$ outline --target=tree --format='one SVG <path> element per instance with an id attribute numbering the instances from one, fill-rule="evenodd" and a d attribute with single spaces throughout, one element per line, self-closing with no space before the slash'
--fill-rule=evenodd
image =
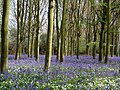
<path id="1" fill-rule="evenodd" d="M 67 6 L 66 1 L 68 0 L 64 0 L 63 3 L 63 9 L 62 16 L 61 29 L 61 39 L 60 52 L 60 62 L 63 62 L 64 58 L 64 42 L 65 38 L 64 34 L 65 36 L 66 23 L 66 8 Z"/>
<path id="2" fill-rule="evenodd" d="M 2 19 L 1 21 L 2 17 L 2 8 L 3 10 L 2 6 L 3 2 L 4 1 L 0 0 L 0 26 L 1 28 Z"/>
<path id="3" fill-rule="evenodd" d="M 93 6 L 95 3 L 95 1 L 93 0 L 92 3 L 93 15 L 93 28 L 94 38 L 93 42 L 94 40 L 93 49 L 93 54 L 92 52 L 93 56 L 93 59 L 95 59 L 96 55 L 96 46 L 97 36 L 96 23 L 96 17 L 95 10 L 95 6 Z"/>
<path id="4" fill-rule="evenodd" d="M 91 47 L 90 49 L 90 44 L 92 40 L 91 41 L 92 34 L 91 36 L 92 31 L 91 26 L 91 21 L 92 17 L 91 19 L 92 15 L 91 10 L 92 10 L 90 2 L 87 2 L 87 9 L 86 16 L 87 14 L 86 27 L 86 54 L 89 55 L 91 54 L 91 49 L 90 51 Z"/>
<path id="5" fill-rule="evenodd" d="M 54 2 L 56 1 L 52 0 L 49 0 L 48 14 L 48 25 L 47 38 L 46 50 L 45 59 L 44 71 L 49 70 L 50 65 L 51 61 L 52 49 L 52 40 L 53 30 L 53 26 L 54 22 L 53 24 L 54 9 Z"/>
<path id="6" fill-rule="evenodd" d="M 4 8 L 2 7 L 3 5 L 2 6 L 3 2 L 4 1 L 0 0 L 0 27 L 1 29 L 2 17 L 2 12 L 3 10 L 2 9 Z"/>
<path id="7" fill-rule="evenodd" d="M 17 21 L 17 36 L 16 45 L 16 49 L 15 60 L 19 60 L 21 55 L 23 52 L 25 48 L 24 49 L 25 45 L 24 47 L 25 44 L 25 40 L 26 38 L 25 39 L 26 35 L 25 37 L 27 30 L 26 32 L 28 21 L 27 22 L 28 15 L 27 17 L 28 13 L 28 0 L 24 1 L 26 0 L 17 0 L 17 11 L 16 9 L 17 13 L 16 16 L 15 14 Z"/>
<path id="8" fill-rule="evenodd" d="M 8 69 L 8 22 L 9 18 L 10 6 L 10 0 L 4 0 L 3 3 L 3 9 L 2 22 L 1 35 L 1 73 L 3 73 L 7 71 Z"/>
<path id="9" fill-rule="evenodd" d="M 40 38 L 40 26 L 39 28 L 40 23 L 39 18 L 40 20 L 39 14 L 40 16 L 40 2 L 41 1 L 37 0 L 37 9 L 36 22 L 37 22 L 36 27 L 36 40 L 35 53 L 36 54 L 35 57 L 36 61 L 39 61 L 39 52 Z"/>
<path id="10" fill-rule="evenodd" d="M 106 4 L 107 10 L 106 11 L 106 15 L 107 19 L 106 17 L 107 23 L 107 34 L 106 45 L 106 49 L 105 62 L 106 64 L 108 61 L 108 57 L 110 53 L 110 9 L 109 4 L 110 4 L 109 0 L 106 0 Z"/>
<path id="11" fill-rule="evenodd" d="M 20 34 L 20 30 L 21 24 L 20 26 L 21 18 L 21 5 L 20 7 L 21 3 L 19 0 L 17 0 L 17 18 L 16 16 L 17 20 L 17 38 L 16 49 L 15 60 L 18 60 L 20 57 L 21 44 L 20 40 L 21 38 Z"/>
<path id="12" fill-rule="evenodd" d="M 28 57 L 30 57 L 31 49 L 31 44 L 32 40 L 31 42 L 31 36 L 32 24 L 32 0 L 29 0 L 29 22 L 28 20 L 29 24 L 28 37 Z M 32 36 L 33 36 L 33 35 L 32 34 Z"/>
<path id="13" fill-rule="evenodd" d="M 80 44 L 80 39 L 82 32 L 81 28 L 82 29 L 83 18 L 85 10 L 86 4 L 86 0 L 84 3 L 81 14 L 80 11 L 80 0 L 79 1 L 78 4 L 79 2 L 78 6 L 78 10 L 76 20 L 76 28 L 77 32 L 76 30 L 77 34 L 76 32 L 77 36 L 77 41 L 76 39 L 77 43 L 76 41 L 77 45 L 77 59 L 79 59 L 79 44 L 80 46 L 79 42 Z M 76 0 L 76 4 L 77 2 L 77 0 Z"/>
<path id="14" fill-rule="evenodd" d="M 59 22 L 58 17 L 58 0 L 55 0 L 56 4 L 55 7 L 56 5 L 56 24 L 57 36 L 57 55 L 56 59 L 59 60 L 60 58 L 60 36 L 59 25 L 57 24 L 59 24 L 58 20 Z"/>
<path id="15" fill-rule="evenodd" d="M 104 36 L 105 31 L 106 19 L 106 6 L 104 4 L 102 9 L 102 13 L 101 17 L 102 15 L 101 26 L 100 36 L 99 47 L 99 61 L 102 61 L 103 59 L 103 43 L 105 35 Z M 105 3 L 105 0 L 102 2 Z"/>

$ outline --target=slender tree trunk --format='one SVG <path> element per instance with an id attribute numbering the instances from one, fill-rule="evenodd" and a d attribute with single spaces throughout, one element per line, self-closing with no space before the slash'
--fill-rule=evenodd
<path id="1" fill-rule="evenodd" d="M 48 26 L 47 39 L 46 51 L 45 58 L 44 71 L 48 71 L 50 66 L 52 53 L 52 42 L 53 28 L 53 23 L 54 25 L 53 21 L 54 17 L 53 19 L 54 15 L 54 0 L 49 0 L 49 4 L 48 11 L 49 9 L 48 14 Z"/>
<path id="2" fill-rule="evenodd" d="M 20 51 L 20 27 L 21 17 L 20 19 L 21 11 L 20 4 L 19 0 L 17 0 L 17 42 L 16 49 L 15 60 L 19 60 L 20 58 L 20 53 L 19 55 Z"/>
<path id="3" fill-rule="evenodd" d="M 20 19 L 21 19 L 20 24 L 20 45 L 19 58 L 21 56 L 24 46 L 23 44 L 25 40 L 24 41 L 25 37 L 24 39 L 25 35 L 24 37 L 25 29 L 24 24 L 26 21 L 24 23 L 25 11 L 25 6 L 24 8 L 25 4 L 25 1 L 23 0 L 21 0 L 20 9 L 21 9 L 20 14 L 21 12 Z M 20 2 L 20 1 L 19 0 L 19 2 Z M 27 7 L 27 6 L 26 5 L 26 7 Z M 26 13 L 27 13 L 27 12 L 26 11 Z"/>
<path id="4" fill-rule="evenodd" d="M 37 0 L 35 0 L 33 8 L 34 6 L 35 9 L 34 14 L 34 20 L 33 18 L 34 24 L 33 22 L 34 27 L 33 30 L 34 28 L 33 33 L 35 34 L 34 37 L 34 56 L 36 59 L 36 54 L 37 50 L 36 52 L 37 48 L 36 50 L 37 43 L 36 45 L 37 41 L 36 40 L 37 35 L 36 30 L 37 32 L 37 22 L 36 24 L 37 20 Z M 34 9 L 33 9 L 33 10 L 34 10 Z"/>
<path id="5" fill-rule="evenodd" d="M 32 0 L 29 1 L 30 5 L 29 3 L 30 7 L 29 5 L 29 23 L 28 36 L 28 57 L 30 57 L 31 45 L 31 35 L 32 23 Z"/>
<path id="6" fill-rule="evenodd" d="M 106 6 L 103 6 L 102 18 L 101 25 L 100 39 L 99 44 L 99 61 L 102 61 L 103 59 L 103 44 L 104 36 L 105 26 L 106 22 L 105 24 L 106 20 Z M 105 2 L 104 0 L 103 3 Z"/>
<path id="7" fill-rule="evenodd" d="M 118 32 L 118 33 L 115 33 L 115 45 L 114 52 L 115 56 L 119 56 L 119 28 L 118 30 L 117 26 L 118 22 L 119 24 L 118 19 L 115 23 L 116 27 L 115 25 L 116 32 Z"/>
<path id="8" fill-rule="evenodd" d="M 68 48 L 67 46 L 68 50 L 67 55 L 70 55 L 70 32 L 68 30 Z"/>
<path id="9" fill-rule="evenodd" d="M 67 56 L 67 49 L 68 51 L 67 46 L 68 46 L 67 39 L 68 32 L 65 30 L 65 33 L 66 31 L 64 38 L 65 36 L 64 44 L 64 48 L 65 56 Z"/>
<path id="10" fill-rule="evenodd" d="M 93 7 L 93 17 L 94 15 L 93 20 L 93 24 L 94 22 L 93 28 L 94 38 L 93 42 L 94 40 L 93 49 L 93 59 L 95 59 L 96 55 L 96 46 L 97 36 L 96 23 L 95 25 L 96 22 L 95 17 L 96 19 L 95 15 L 96 17 L 95 12 L 95 7 Z M 94 0 L 92 4 L 94 5 L 95 4 Z"/>
<path id="11" fill-rule="evenodd" d="M 90 30 L 91 30 L 90 26 L 89 22 L 90 24 L 89 17 L 90 17 L 89 14 L 89 10 L 88 8 L 87 17 L 87 25 L 86 38 L 86 54 L 89 55 L 90 53 L 90 49 L 89 44 L 91 40 L 90 39 Z M 88 5 L 89 5 L 89 4 L 88 3 Z"/>
<path id="12" fill-rule="evenodd" d="M 88 40 L 88 29 L 86 32 L 86 54 L 89 55 L 89 51 Z"/>
<path id="13" fill-rule="evenodd" d="M 62 17 L 61 30 L 61 39 L 60 52 L 60 62 L 63 62 L 64 60 L 64 44 L 65 36 L 64 38 L 66 26 L 66 8 L 67 6 L 66 1 L 68 0 L 64 0 L 63 3 L 63 8 Z"/>
<path id="14" fill-rule="evenodd" d="M 67 56 L 68 50 L 68 35 L 67 26 L 66 24 L 65 31 L 64 38 L 65 36 L 64 40 L 65 38 L 64 43 L 64 55 Z M 66 22 L 67 24 L 67 19 Z"/>
<path id="15" fill-rule="evenodd" d="M 106 14 L 107 18 L 106 21 L 107 19 L 107 38 L 106 49 L 105 62 L 106 63 L 107 63 L 109 58 L 108 59 L 110 52 L 110 15 L 109 4 L 109 0 L 106 1 L 107 7 L 107 16 Z"/>
<path id="16" fill-rule="evenodd" d="M 36 57 L 36 31 L 35 33 L 37 26 L 36 28 L 36 23 L 37 11 L 37 5 L 35 3 L 37 2 L 34 2 L 34 6 L 33 7 L 35 7 L 35 12 L 34 9 L 32 8 L 32 13 L 34 11 L 34 15 L 32 16 L 34 16 L 33 21 L 33 26 L 34 24 L 32 31 L 32 37 L 31 50 L 31 56 L 32 54 L 31 58 L 32 56 Z"/>
<path id="17" fill-rule="evenodd" d="M 79 37 L 80 36 L 78 32 L 77 35 L 77 59 L 79 59 L 79 40 L 80 42 Z"/>
<path id="18" fill-rule="evenodd" d="M 36 27 L 37 25 L 36 30 L 36 45 L 35 50 L 36 48 L 35 53 L 36 51 L 35 60 L 38 61 L 39 61 L 39 52 L 40 40 L 40 29 L 39 24 L 40 24 L 39 20 L 40 16 L 39 18 L 40 12 L 39 13 L 40 9 L 40 2 L 41 1 L 37 0 L 37 6 L 38 4 L 37 9 L 37 21 L 36 19 L 37 23 Z"/>
<path id="19" fill-rule="evenodd" d="M 3 3 L 3 9 L 2 22 L 1 35 L 1 66 L 0 64 L 1 68 L 1 73 L 3 73 L 7 72 L 8 68 L 8 22 L 9 18 L 10 6 L 10 0 L 4 0 Z"/>
<path id="20" fill-rule="evenodd" d="M 31 45 L 31 59 L 34 55 L 34 33 L 32 32 Z"/>
<path id="21" fill-rule="evenodd" d="M 87 45 L 88 43 L 87 48 L 87 55 L 91 55 L 90 48 L 89 42 L 90 44 L 91 40 L 91 27 L 89 23 L 88 26 L 88 40 Z"/>
<path id="22" fill-rule="evenodd" d="M 73 51 L 73 41 L 74 43 L 73 39 L 74 35 L 73 29 L 74 31 L 74 26 L 73 24 L 70 34 L 71 34 L 70 37 L 70 55 L 72 56 L 74 52 Z"/>
<path id="23" fill-rule="evenodd" d="M 93 52 L 93 59 L 95 59 L 96 55 L 96 46 L 97 34 L 95 27 L 95 24 L 94 26 L 94 39 Z"/>
<path id="24" fill-rule="evenodd" d="M 77 11 L 77 17 L 78 19 L 76 24 L 77 26 L 77 34 L 76 32 L 77 36 L 77 43 L 76 41 L 77 45 L 76 48 L 77 46 L 77 59 L 79 59 L 79 46 L 81 33 L 80 28 L 81 30 L 81 23 L 79 19 L 80 19 L 80 0 L 79 1 L 78 11 L 77 9 L 78 13 Z M 77 2 L 77 0 L 76 0 L 76 4 Z M 82 21 L 82 20 L 81 19 L 81 21 Z"/>
<path id="25" fill-rule="evenodd" d="M 119 33 L 116 33 L 115 38 L 115 56 L 119 56 L 119 47 L 118 49 L 119 45 Z"/>
<path id="26" fill-rule="evenodd" d="M 27 19 L 28 15 L 27 17 L 28 13 L 28 4 L 29 0 L 25 1 L 26 2 L 25 6 L 26 4 L 25 14 L 24 14 L 23 27 L 23 38 L 22 47 L 23 45 L 22 50 L 22 55 L 23 53 L 27 54 L 25 50 L 26 47 L 24 43 L 25 43 L 25 38 L 26 40 L 25 34 L 27 30 L 26 31 L 26 27 L 27 23 L 26 25 Z"/>
<path id="27" fill-rule="evenodd" d="M 103 59 L 105 57 L 106 53 L 106 32 L 104 32 L 103 39 Z"/>
<path id="28" fill-rule="evenodd" d="M 115 35 L 114 28 L 111 36 L 112 38 L 111 44 L 112 43 L 111 49 L 110 53 L 111 51 L 111 57 L 115 56 L 114 55 L 114 50 L 115 42 L 114 44 L 115 40 Z"/>
<path id="29" fill-rule="evenodd" d="M 75 41 L 75 31 L 73 34 L 73 40 L 72 45 L 73 45 L 72 49 L 73 51 L 73 55 L 75 55 L 75 44 L 76 46 Z M 74 28 L 73 32 L 75 30 L 75 26 Z"/>
<path id="30" fill-rule="evenodd" d="M 103 45 L 104 33 L 104 22 L 101 27 L 100 37 L 99 46 L 99 61 L 102 61 L 103 59 Z"/>

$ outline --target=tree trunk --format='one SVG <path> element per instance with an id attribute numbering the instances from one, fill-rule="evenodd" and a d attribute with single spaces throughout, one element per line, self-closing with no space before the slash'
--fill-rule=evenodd
<path id="1" fill-rule="evenodd" d="M 107 19 L 106 18 L 107 22 L 107 39 L 106 42 L 107 40 L 106 45 L 106 52 L 105 59 L 105 63 L 107 63 L 109 58 L 108 59 L 110 52 L 110 15 L 109 4 L 109 0 L 106 1 L 107 7 L 107 12 L 106 10 L 107 15 L 106 13 Z"/>
<path id="2" fill-rule="evenodd" d="M 116 33 L 115 38 L 115 56 L 119 56 L 119 33 Z M 118 31 L 118 30 L 117 29 L 117 31 Z"/>
<path id="3" fill-rule="evenodd" d="M 20 15 L 21 13 L 20 4 L 19 0 L 17 0 L 17 40 L 16 49 L 15 60 L 19 60 L 20 58 L 20 45 L 21 47 L 20 42 L 20 24 L 21 20 Z"/>
<path id="4" fill-rule="evenodd" d="M 62 17 L 61 30 L 61 39 L 60 52 L 60 62 L 63 62 L 64 60 L 64 44 L 65 36 L 64 38 L 66 26 L 66 8 L 67 6 L 66 1 L 68 0 L 64 0 L 63 3 L 63 8 Z"/>
<path id="5" fill-rule="evenodd" d="M 1 35 L 1 66 L 0 64 L 1 68 L 1 73 L 3 73 L 7 72 L 8 68 L 8 24 L 10 9 L 10 0 L 4 0 L 3 3 L 3 9 L 2 22 Z"/>
<path id="6" fill-rule="evenodd" d="M 99 44 L 99 61 L 102 61 L 103 59 L 103 44 L 104 36 L 105 26 L 106 22 L 105 24 L 106 20 L 106 6 L 103 6 L 102 18 L 101 25 L 100 39 Z M 104 2 L 104 1 L 103 0 L 103 2 Z"/>
<path id="7" fill-rule="evenodd" d="M 34 33 L 32 32 L 31 45 L 31 59 L 34 55 Z"/>
<path id="8" fill-rule="evenodd" d="M 95 17 L 96 19 L 95 15 L 96 17 L 95 12 L 95 7 L 93 7 L 93 17 L 94 15 L 93 20 L 93 28 L 94 38 L 93 51 L 93 59 L 95 59 L 96 55 L 96 46 L 97 36 L 96 23 L 95 25 L 96 22 Z M 93 0 L 92 4 L 94 5 L 95 3 Z"/>
<path id="9" fill-rule="evenodd" d="M 32 22 L 32 1 L 30 0 L 29 3 L 30 3 L 29 6 L 30 4 L 29 9 L 29 22 L 28 35 L 28 57 L 30 57 L 31 45 L 31 41 L 32 43 L 31 38 L 31 34 Z"/>
<path id="10" fill-rule="evenodd" d="M 46 51 L 45 58 L 44 71 L 48 71 L 50 66 L 52 53 L 52 42 L 53 28 L 53 23 L 54 25 L 53 21 L 54 17 L 53 19 L 54 15 L 54 0 L 49 0 L 49 4 L 48 11 L 49 9 L 48 14 L 48 26 L 47 39 Z"/>
<path id="11" fill-rule="evenodd" d="M 112 45 L 110 49 L 112 50 L 110 50 L 111 54 L 111 58 L 112 57 L 114 56 L 114 52 L 115 42 L 115 32 L 113 28 L 112 32 L 113 30 L 111 37 L 112 39 L 111 43 Z"/>
<path id="12" fill-rule="evenodd" d="M 77 35 L 77 59 L 79 59 L 79 42 L 80 44 L 79 40 L 80 42 L 79 37 L 80 36 L 78 32 Z"/>
<path id="13" fill-rule="evenodd" d="M 40 40 L 40 29 L 39 24 L 40 24 L 39 20 L 40 16 L 39 18 L 40 12 L 39 13 L 40 9 L 40 2 L 41 1 L 37 0 L 37 6 L 38 4 L 37 9 L 37 18 L 36 23 L 37 21 L 36 30 L 36 45 L 35 50 L 36 48 L 35 53 L 36 51 L 35 55 L 36 53 L 35 58 L 36 59 L 34 60 L 39 61 L 39 52 Z"/>
<path id="14" fill-rule="evenodd" d="M 58 12 L 58 0 L 55 0 L 56 4 L 56 25 L 57 37 L 57 55 L 56 59 L 59 60 L 60 60 L 60 33 L 59 28 L 58 15 L 59 17 Z"/>

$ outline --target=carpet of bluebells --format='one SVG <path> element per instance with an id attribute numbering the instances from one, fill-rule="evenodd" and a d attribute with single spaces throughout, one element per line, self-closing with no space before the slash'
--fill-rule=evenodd
<path id="1" fill-rule="evenodd" d="M 120 57 L 110 57 L 109 63 L 107 64 L 102 63 L 98 62 L 98 56 L 96 59 L 92 59 L 92 57 L 90 56 L 79 56 L 79 59 L 76 59 L 76 56 L 66 56 L 64 61 L 65 62 L 61 63 L 58 61 L 56 61 L 56 56 L 53 56 L 52 58 L 50 71 L 49 72 L 45 72 L 43 71 L 44 65 L 44 57 L 42 54 L 40 57 L 40 61 L 38 62 L 36 62 L 34 58 L 27 58 L 27 55 L 22 55 L 21 59 L 17 61 L 14 60 L 14 55 L 9 55 L 9 68 L 8 73 L 2 74 L 0 74 L 0 90 L 120 90 L 120 74 L 119 70 L 120 66 Z"/>

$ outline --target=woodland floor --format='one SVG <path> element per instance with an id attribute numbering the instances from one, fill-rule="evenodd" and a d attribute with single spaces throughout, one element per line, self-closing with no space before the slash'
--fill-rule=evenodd
<path id="1" fill-rule="evenodd" d="M 27 55 L 22 55 L 21 59 L 17 61 L 14 60 L 14 55 L 9 55 L 9 68 L 8 73 L 2 74 L 0 74 L 0 90 L 120 90 L 120 71 L 119 73 L 120 65 L 120 57 L 110 57 L 109 59 L 109 63 L 107 64 L 102 63 L 98 62 L 98 58 L 96 55 L 96 59 L 92 59 L 92 56 L 88 56 L 84 55 L 83 56 L 79 56 L 79 59 L 76 59 L 76 56 L 66 56 L 64 61 L 63 63 L 59 63 L 59 61 L 56 61 L 56 56 L 53 56 L 52 58 L 50 71 L 48 72 L 43 72 L 44 64 L 44 55 L 41 55 L 40 57 L 40 61 L 38 62 L 36 62 L 34 58 L 27 58 Z"/>

